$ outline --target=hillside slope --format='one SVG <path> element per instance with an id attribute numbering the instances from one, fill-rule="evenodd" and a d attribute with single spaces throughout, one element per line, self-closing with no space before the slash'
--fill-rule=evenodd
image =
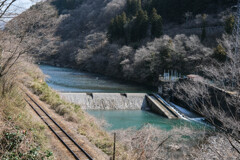
<path id="1" fill-rule="evenodd" d="M 62 4 L 65 0 L 60 0 L 54 1 L 52 0 L 39 3 L 8 23 L 5 30 L 20 36 L 25 36 L 31 49 L 32 54 L 36 55 L 39 61 L 43 61 L 50 64 L 70 67 L 74 67 L 91 72 L 95 72 L 120 78 L 141 82 L 149 82 L 153 84 L 157 82 L 159 74 L 162 74 L 164 70 L 176 70 L 182 74 L 186 74 L 198 71 L 198 66 L 209 61 L 208 58 L 213 53 L 212 49 L 204 46 L 216 46 L 216 38 L 219 38 L 224 31 L 223 25 L 223 18 L 230 14 L 227 12 L 221 12 L 233 4 L 232 0 L 221 1 L 221 3 L 217 0 L 212 0 L 206 9 L 201 9 L 191 16 L 190 20 L 184 22 L 184 14 L 176 20 L 163 14 L 164 21 L 163 30 L 164 36 L 155 39 L 150 37 L 147 37 L 135 43 L 129 44 L 129 46 L 124 45 L 121 41 L 116 41 L 110 44 L 107 38 L 107 32 L 110 21 L 117 15 L 122 13 L 126 8 L 127 0 L 92 0 L 70 1 L 74 7 L 68 6 L 64 8 Z M 201 31 L 201 15 L 198 15 L 194 18 L 196 14 L 210 12 L 206 20 L 209 26 L 219 26 L 212 31 L 207 29 L 207 37 L 203 44 L 200 41 Z M 146 9 L 148 2 L 143 0 L 141 5 L 143 9 Z M 179 12 L 185 12 L 187 6 L 183 5 Z M 217 4 L 215 10 L 217 13 L 211 13 L 215 3 Z M 152 3 L 153 7 L 159 7 L 158 3 Z M 170 8 L 174 5 L 170 3 L 165 6 Z M 162 9 L 157 12 L 162 13 Z"/>

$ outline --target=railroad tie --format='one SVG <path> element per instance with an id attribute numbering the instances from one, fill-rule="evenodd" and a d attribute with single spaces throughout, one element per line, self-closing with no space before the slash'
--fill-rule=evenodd
<path id="1" fill-rule="evenodd" d="M 72 138 L 75 136 L 72 136 L 65 131 L 47 112 L 28 94 L 26 92 L 27 98 L 25 98 L 26 101 L 36 113 L 44 122 L 58 138 L 62 143 L 77 160 L 79 159 L 83 160 L 87 159 L 92 160 L 93 158 Z"/>

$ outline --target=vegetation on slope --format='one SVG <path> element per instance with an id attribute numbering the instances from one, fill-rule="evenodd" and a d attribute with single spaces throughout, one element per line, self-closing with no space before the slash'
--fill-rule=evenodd
<path id="1" fill-rule="evenodd" d="M 117 132 L 117 151 L 116 156 L 120 159 L 154 159 L 158 158 L 167 159 L 195 159 L 203 157 L 211 159 L 215 157 L 222 158 L 234 158 L 238 157 L 237 151 L 232 147 L 230 143 L 237 144 L 235 140 L 230 137 L 225 136 L 225 134 L 220 131 L 208 129 L 206 130 L 202 129 L 202 130 L 186 127 L 178 128 L 174 128 L 170 131 L 164 131 L 148 125 L 139 130 L 132 129 L 115 131 Z M 101 129 L 92 118 L 82 111 L 80 107 L 66 102 L 60 99 L 56 92 L 50 89 L 45 82 L 38 79 L 33 82 L 32 87 L 36 94 L 37 92 L 41 99 L 48 102 L 51 106 L 56 106 L 64 105 L 68 111 L 63 114 L 66 118 L 69 113 L 73 113 L 77 115 L 75 118 L 78 125 L 78 130 L 80 134 L 85 136 L 93 143 L 109 155 L 112 155 L 112 150 L 113 144 L 111 139 L 108 134 Z M 58 113 L 62 115 L 56 107 L 52 108 Z M 208 148 L 212 148 L 212 150 L 206 149 Z M 73 109 L 77 107 L 77 110 Z M 225 154 L 220 154 L 224 152 Z"/>
<path id="2" fill-rule="evenodd" d="M 124 11 L 122 14 L 111 20 L 108 31 L 108 38 L 111 43 L 115 40 L 124 39 L 125 43 L 127 44 L 131 42 L 137 42 L 147 37 L 149 25 L 151 24 L 151 37 L 154 38 L 159 38 L 162 34 L 162 20 L 161 16 L 157 14 L 157 12 L 155 8 L 153 9 L 150 18 L 147 13 L 147 12 L 142 10 L 142 8 L 140 8 L 134 18 L 126 18 L 131 16 L 126 14 Z"/>
<path id="3" fill-rule="evenodd" d="M 0 98 L 1 102 L 0 107 L 1 119 L 3 116 L 3 124 L 7 124 L 5 128 L 0 127 L 0 134 L 1 132 L 0 140 L 3 141 L 0 146 L 0 153 L 1 158 L 32 159 L 46 159 L 51 156 L 51 152 L 44 148 L 48 146 L 46 142 L 44 126 L 37 123 L 32 122 L 30 114 L 25 107 L 24 95 L 18 87 L 20 82 L 21 83 L 30 88 L 44 101 L 50 105 L 50 107 L 67 120 L 75 124 L 78 129 L 78 133 L 86 137 L 94 144 L 108 155 L 112 155 L 113 140 L 110 135 L 109 135 L 97 124 L 95 119 L 91 117 L 86 113 L 82 111 L 80 106 L 74 105 L 63 101 L 56 92 L 50 89 L 44 80 L 44 76 L 38 67 L 32 64 L 32 60 L 29 62 L 25 62 L 30 59 L 26 54 L 21 54 L 29 51 L 24 48 L 25 43 L 22 43 L 23 39 L 19 44 L 17 37 L 7 34 L 2 34 L 2 39 L 0 39 L 2 43 L 1 50 L 2 56 L 0 59 Z M 124 148 L 119 145 L 119 149 L 117 153 L 117 157 L 128 157 Z M 11 146 L 13 142 L 14 146 Z"/>
<path id="4" fill-rule="evenodd" d="M 194 159 L 198 159 L 202 160 L 207 159 L 236 159 L 239 157 L 239 153 L 232 147 L 230 143 L 231 141 L 237 148 L 237 141 L 230 138 L 230 142 L 229 141 L 227 137 L 223 134 L 215 131 L 205 130 L 204 129 L 200 130 L 187 127 L 174 128 L 169 131 L 165 131 L 158 128 L 148 125 L 137 131 L 133 129 L 121 130 L 117 131 L 117 139 L 121 141 L 125 145 L 128 150 L 133 150 L 136 155 L 137 159 L 147 159 L 151 160 L 160 159 L 170 159 L 179 160 L 186 159 L 190 160 Z"/>
<path id="5" fill-rule="evenodd" d="M 220 127 L 222 131 L 226 132 L 226 134 L 237 138 L 238 140 L 240 137 L 240 131 L 239 127 L 240 117 L 240 104 L 239 100 L 240 88 L 240 61 L 238 57 L 239 53 L 235 53 L 235 41 L 232 36 L 224 35 L 222 39 L 223 40 L 219 40 L 219 46 L 215 49 L 213 57 L 219 61 L 213 60 L 207 65 L 201 67 L 202 75 L 204 77 L 202 80 L 190 81 L 186 81 L 182 83 L 176 83 L 173 88 L 173 95 L 184 102 L 185 105 L 203 115 L 213 124 Z"/>
<path id="6" fill-rule="evenodd" d="M 176 0 L 167 0 L 169 1 L 161 0 L 152 0 L 148 1 L 143 1 L 144 8 L 147 8 L 145 9 L 151 12 L 152 8 L 156 8 L 158 12 L 165 20 L 165 21 L 184 22 L 184 21 L 186 17 L 184 17 L 187 12 L 191 12 L 194 17 L 194 15 L 206 13 L 207 14 L 216 13 L 223 8 L 227 6 L 230 6 L 236 2 L 235 0 L 180 0 L 182 1 Z"/>
<path id="7" fill-rule="evenodd" d="M 218 7 L 222 7 L 225 5 L 231 5 L 234 1 L 225 0 L 225 1 L 208 0 L 198 1 L 193 1 L 185 0 L 181 1 L 177 0 L 168 0 L 170 1 L 158 0 L 145 1 L 137 0 L 127 0 L 127 2 L 124 11 L 121 15 L 116 16 L 115 18 L 111 20 L 108 31 L 108 39 L 112 42 L 113 40 L 124 39 L 126 44 L 130 42 L 135 42 L 150 36 L 150 34 L 147 34 L 148 30 L 151 29 L 151 37 L 153 38 L 157 37 L 158 38 L 162 35 L 163 31 L 162 30 L 162 19 L 160 15 L 163 15 L 163 17 L 166 21 L 179 22 L 184 22 L 184 18 L 191 18 L 187 16 L 194 16 L 198 14 L 208 13 L 212 13 L 217 12 Z M 206 31 L 203 26 L 204 31 L 201 33 L 205 36 L 201 36 L 202 42 L 205 37 Z"/>
<path id="8" fill-rule="evenodd" d="M 101 128 L 94 118 L 90 116 L 85 112 L 82 110 L 80 106 L 73 104 L 71 104 L 61 99 L 57 93 L 50 88 L 48 86 L 45 81 L 44 81 L 40 79 L 35 79 L 31 86 L 35 94 L 36 94 L 41 98 L 39 99 L 43 101 L 50 105 L 51 109 L 55 110 L 55 112 L 62 116 L 68 121 L 70 121 L 75 122 L 78 127 L 78 131 L 80 135 L 86 136 L 89 140 L 91 142 L 94 144 L 104 152 L 108 155 L 111 156 L 113 151 L 113 140 L 109 134 Z M 126 159 L 131 156 L 130 152 L 127 154 L 123 147 L 119 143 L 118 145 L 118 149 L 116 153 L 116 157 Z"/>
<path id="9" fill-rule="evenodd" d="M 26 31 L 26 36 L 28 40 L 28 44 L 31 49 L 31 53 L 39 58 L 39 61 L 47 61 L 49 64 L 74 67 L 91 72 L 95 72 L 120 78 L 141 82 L 156 83 L 160 74 L 165 70 L 176 70 L 183 74 L 188 74 L 194 72 L 198 72 L 199 65 L 203 64 L 209 55 L 214 54 L 213 49 L 209 49 L 217 46 L 216 38 L 220 38 L 224 30 L 224 20 L 228 16 L 229 12 L 224 12 L 227 7 L 235 3 L 230 0 L 221 1 L 217 0 L 203 1 L 191 1 L 183 0 L 180 6 L 178 1 L 173 0 L 169 1 L 155 0 L 150 1 L 128 0 L 124 0 L 118 1 L 114 0 L 106 1 L 101 0 L 89 1 L 73 1 L 78 4 L 72 8 L 65 8 L 59 13 L 59 8 L 64 7 L 59 3 L 68 2 L 63 0 L 57 0 L 55 1 L 48 1 L 39 3 L 7 24 L 6 31 L 16 34 Z M 194 36 L 194 46 L 200 45 L 205 54 L 199 54 L 197 50 L 195 55 L 189 53 L 195 50 L 191 47 L 184 48 Z M 226 22 L 226 30 L 231 32 L 232 21 L 231 19 Z M 161 50 L 155 44 L 163 40 L 166 45 L 158 44 L 164 46 Z M 213 31 L 209 31 L 208 26 L 219 26 Z M 169 34 L 168 42 L 166 42 L 166 36 L 159 36 L 163 34 Z M 180 14 L 169 14 L 173 11 Z M 186 37 L 178 41 L 178 37 Z M 203 16 L 205 12 L 211 15 Z M 181 68 L 182 63 L 187 67 Z M 201 44 L 197 39 L 201 39 Z M 159 71 L 155 71 L 158 66 Z M 167 20 L 171 21 L 170 24 Z"/>
<path id="10" fill-rule="evenodd" d="M 89 1 L 83 1 L 77 6 L 73 6 L 77 1 L 62 0 L 59 6 L 54 1 L 39 3 L 7 25 L 6 30 L 21 37 L 21 33 L 25 33 L 27 38 L 27 46 L 31 48 L 31 53 L 41 55 L 42 60 L 54 61 L 52 63 L 76 65 L 82 69 L 101 73 L 142 82 L 157 82 L 159 76 L 164 70 L 173 69 L 186 74 L 199 70 L 216 82 L 216 87 L 222 87 L 226 90 L 237 91 L 236 96 L 226 97 L 228 101 L 227 107 L 233 107 L 229 114 L 221 110 L 221 104 L 213 105 L 211 100 L 210 94 L 205 85 L 200 86 L 196 84 L 181 84 L 177 94 L 184 100 L 198 109 L 200 104 L 206 117 L 212 120 L 214 116 L 221 120 L 225 130 L 218 135 L 209 136 L 201 133 L 192 135 L 192 131 L 187 135 L 199 138 L 194 145 L 194 154 L 188 138 L 179 131 L 177 135 L 171 134 L 166 134 L 178 137 L 173 146 L 170 141 L 162 139 L 162 132 L 153 128 L 145 128 L 138 132 L 134 131 L 129 134 L 119 134 L 127 149 L 134 152 L 137 158 L 154 159 L 161 157 L 171 159 L 181 158 L 220 158 L 224 159 L 228 158 L 237 159 L 239 155 L 239 143 L 234 137 L 239 137 L 239 98 L 239 73 L 239 62 L 234 59 L 227 63 L 223 63 L 227 58 L 232 56 L 228 41 L 219 44 L 215 49 L 204 46 L 202 43 L 207 44 L 207 40 L 210 35 L 207 29 L 207 23 L 214 25 L 223 25 L 223 15 L 213 15 L 209 20 L 204 14 L 196 16 L 196 20 L 192 18 L 196 14 L 205 12 L 209 14 L 214 7 L 221 9 L 211 4 L 233 4 L 231 0 L 194 1 L 184 0 L 180 4 L 177 0 L 127 1 L 105 1 L 101 0 Z M 44 81 L 34 77 L 34 82 L 29 84 L 40 98 L 48 103 L 61 115 L 70 121 L 80 122 L 79 133 L 86 136 L 91 141 L 108 154 L 111 154 L 112 143 L 108 135 L 97 126 L 93 119 L 89 118 L 79 107 L 62 101 L 56 93 L 49 88 Z M 171 29 L 169 34 L 174 36 L 163 36 L 155 39 L 153 33 L 161 34 L 161 31 L 154 32 L 154 22 L 161 29 L 161 15 L 165 23 L 167 18 L 172 22 L 182 23 L 184 18 L 191 19 L 191 23 L 187 23 L 176 27 L 177 33 Z M 234 21 L 231 17 L 226 20 L 225 30 L 229 35 L 232 31 Z M 110 34 L 115 42 L 111 44 L 107 41 L 107 29 L 109 25 L 114 32 Z M 135 43 L 127 46 L 117 42 L 122 35 L 126 41 L 131 40 Z M 3 92 L 5 96 L 11 92 L 5 92 L 13 86 L 5 82 Z M 187 32 L 188 27 L 200 27 L 200 34 L 194 31 Z M 132 3 L 131 9 L 126 12 L 125 8 L 127 3 Z M 207 72 L 201 67 L 206 64 L 210 64 L 212 69 L 206 68 Z M 149 22 L 149 14 L 152 12 L 154 21 Z M 217 31 L 218 35 L 213 35 L 214 40 L 224 32 Z M 188 144 L 183 147 L 177 145 L 179 141 Z M 125 27 L 130 30 L 133 35 L 125 33 Z M 118 156 L 128 159 L 123 155 L 119 151 Z M 220 63 L 213 61 L 211 57 L 216 58 Z M 131 27 L 137 31 L 135 36 Z M 60 5 L 67 5 L 63 10 Z M 150 23 L 153 28 L 149 31 Z M 118 35 L 118 31 L 125 34 Z M 191 3 L 193 10 L 189 9 Z M 201 42 L 197 36 L 201 36 Z M 194 13 L 185 12 L 189 10 Z M 149 36 L 150 31 L 153 37 Z M 214 16 L 217 21 L 213 21 Z M 189 36 L 189 34 L 197 34 Z M 29 153 L 18 151 L 22 153 Z"/>
<path id="11" fill-rule="evenodd" d="M 20 91 L 19 85 L 20 79 L 24 79 L 23 76 L 25 74 L 26 64 L 29 64 L 24 61 L 23 55 L 27 51 L 23 46 L 23 39 L 8 34 L 1 31 L 0 34 L 0 88 L 0 144 L 0 159 L 5 160 L 12 159 L 16 160 L 21 159 L 25 160 L 44 159 L 52 159 L 52 152 L 48 150 L 48 144 L 47 139 L 45 135 L 45 128 L 42 124 L 33 121 L 33 118 L 30 114 L 24 99 L 24 94 Z M 1 4 L 0 11 L 2 6 L 10 5 L 3 2 L 3 4 Z M 3 14 L 1 13 L 0 19 Z"/>
<path id="12" fill-rule="evenodd" d="M 45 131 L 45 126 L 36 122 L 33 122 L 31 116 L 26 108 L 26 103 L 24 102 L 23 93 L 19 89 L 15 87 L 5 95 L 0 95 L 0 99 L 1 103 L 0 106 L 1 120 L 4 124 L 0 130 L 0 159 L 4 160 L 11 159 L 17 159 L 15 160 L 21 159 L 25 160 L 44 159 L 52 159 L 52 152 L 48 150 L 47 145 L 47 140 L 44 133 Z"/>

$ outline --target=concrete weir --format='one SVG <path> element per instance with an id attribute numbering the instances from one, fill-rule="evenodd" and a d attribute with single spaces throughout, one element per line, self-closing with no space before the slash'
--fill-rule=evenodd
<path id="1" fill-rule="evenodd" d="M 158 114 L 159 114 L 166 117 L 170 119 L 187 119 L 187 117 L 182 113 L 173 106 L 175 105 L 170 104 L 163 99 L 162 97 L 157 94 L 149 94 L 151 95 L 147 95 L 146 98 L 148 104 L 151 110 Z"/>
<path id="2" fill-rule="evenodd" d="M 145 99 L 146 94 L 144 93 L 123 93 L 125 94 L 119 93 L 60 93 L 60 96 L 64 99 L 72 103 L 76 104 L 81 105 L 82 109 L 97 110 L 136 110 L 143 109 L 147 107 Z"/>
<path id="3" fill-rule="evenodd" d="M 154 110 L 154 112 L 163 116 L 165 116 L 170 119 L 175 119 L 178 117 L 176 116 L 169 111 L 164 105 L 153 96 L 147 96 L 147 100 L 150 107 L 153 112 Z"/>
<path id="4" fill-rule="evenodd" d="M 82 109 L 89 110 L 141 110 L 139 109 L 146 110 L 150 110 L 155 113 L 161 115 L 170 119 L 186 119 L 185 115 L 175 108 L 175 107 L 168 103 L 157 94 L 135 93 L 60 93 L 61 98 L 62 98 L 68 101 L 68 102 L 80 105 Z"/>

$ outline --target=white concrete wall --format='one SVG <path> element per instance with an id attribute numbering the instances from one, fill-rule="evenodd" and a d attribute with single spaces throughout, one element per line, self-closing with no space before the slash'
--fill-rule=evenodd
<path id="1" fill-rule="evenodd" d="M 142 93 L 129 93 L 125 94 L 128 96 L 124 96 L 119 93 L 93 93 L 92 96 L 85 93 L 60 93 L 61 97 L 69 102 L 80 105 L 82 109 L 101 110 L 137 110 L 141 109 L 146 106 L 145 97 L 146 94 Z"/>

